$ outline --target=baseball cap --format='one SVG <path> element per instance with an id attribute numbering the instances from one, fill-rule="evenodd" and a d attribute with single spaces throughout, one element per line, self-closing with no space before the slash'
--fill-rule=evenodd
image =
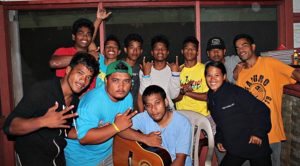
<path id="1" fill-rule="evenodd" d="M 132 69 L 130 65 L 124 61 L 122 60 L 118 60 L 114 62 L 113 62 L 107 66 L 106 75 L 107 76 L 117 72 L 126 73 L 128 73 L 131 77 L 132 75 Z"/>
<path id="2" fill-rule="evenodd" d="M 210 38 L 207 43 L 207 48 L 206 50 L 208 51 L 212 49 L 225 49 L 225 44 L 223 40 L 219 37 L 212 37 L 214 38 Z"/>

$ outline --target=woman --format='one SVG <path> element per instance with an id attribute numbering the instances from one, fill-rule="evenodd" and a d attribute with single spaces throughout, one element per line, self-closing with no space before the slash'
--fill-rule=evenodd
<path id="1" fill-rule="evenodd" d="M 251 165 L 260 166 L 266 166 L 271 165 L 271 160 L 270 156 L 271 152 L 267 134 L 271 129 L 270 114 L 269 108 L 263 103 L 257 99 L 247 91 L 226 81 L 226 69 L 222 62 L 209 62 L 206 66 L 205 71 L 205 75 L 207 83 L 210 89 L 208 93 L 208 107 L 217 126 L 217 132 L 215 136 L 215 140 L 218 150 L 222 152 L 226 152 L 226 154 L 220 165 L 223 166 L 240 166 L 247 160 L 249 160 Z"/>

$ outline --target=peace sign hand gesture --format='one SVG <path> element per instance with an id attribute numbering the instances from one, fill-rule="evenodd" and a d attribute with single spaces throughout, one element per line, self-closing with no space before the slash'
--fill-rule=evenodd
<path id="1" fill-rule="evenodd" d="M 41 122 L 43 123 L 42 126 L 42 127 L 55 128 L 70 128 L 70 126 L 68 125 L 66 125 L 67 119 L 73 118 L 79 115 L 77 113 L 65 114 L 74 108 L 74 106 L 72 105 L 67 107 L 61 111 L 59 112 L 55 111 L 58 109 L 58 102 L 54 102 L 56 103 L 51 107 L 50 107 L 45 115 L 40 118 L 42 118 Z"/>

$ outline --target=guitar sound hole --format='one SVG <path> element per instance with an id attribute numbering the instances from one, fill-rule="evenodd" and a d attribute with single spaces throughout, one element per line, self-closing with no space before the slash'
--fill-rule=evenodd
<path id="1" fill-rule="evenodd" d="M 152 166 L 149 162 L 145 160 L 141 160 L 139 163 L 139 166 Z"/>

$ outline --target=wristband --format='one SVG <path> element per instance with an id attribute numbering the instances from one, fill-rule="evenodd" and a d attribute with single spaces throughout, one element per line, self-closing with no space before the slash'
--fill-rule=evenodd
<path id="1" fill-rule="evenodd" d="M 180 77 L 180 75 L 178 75 L 172 74 L 173 77 Z"/>
<path id="2" fill-rule="evenodd" d="M 120 130 L 115 123 L 112 123 L 112 124 L 114 128 L 117 132 L 120 132 Z"/>
<path id="3" fill-rule="evenodd" d="M 146 78 L 150 78 L 150 75 L 144 75 L 141 77 Z"/>

